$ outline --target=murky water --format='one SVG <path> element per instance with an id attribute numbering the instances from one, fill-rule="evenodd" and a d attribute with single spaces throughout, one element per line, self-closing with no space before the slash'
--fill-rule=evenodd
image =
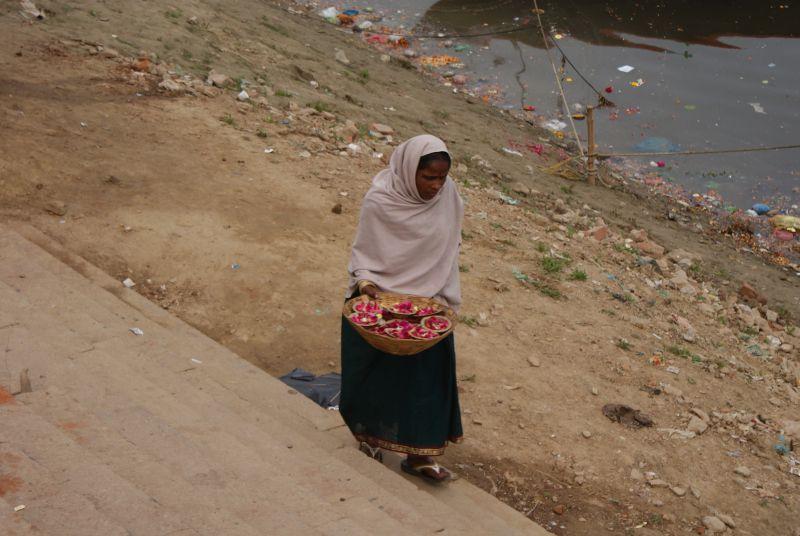
<path id="1" fill-rule="evenodd" d="M 649 138 L 664 138 L 673 149 L 688 150 L 800 144 L 800 1 L 741 0 L 609 2 L 588 0 L 539 0 L 545 27 L 577 69 L 605 96 L 618 106 L 599 109 L 597 130 L 600 152 L 634 153 Z M 427 39 L 413 43 L 427 53 L 448 54 L 462 58 L 472 88 L 481 93 L 501 89 L 505 99 L 498 104 L 519 109 L 524 105 L 536 106 L 536 114 L 557 118 L 559 108 L 554 77 L 529 0 L 416 0 L 380 1 L 369 4 L 384 16 L 383 24 L 419 34 L 474 34 L 530 26 L 525 29 L 500 35 L 452 40 L 462 47 L 442 48 L 443 39 Z M 667 166 L 658 171 L 693 192 L 719 191 L 727 201 L 745 208 L 762 200 L 787 206 L 800 200 L 800 149 L 710 156 L 642 158 L 643 163 L 662 159 Z M 596 104 L 598 95 L 567 64 L 563 83 L 570 103 Z M 553 57 L 559 67 L 562 53 L 554 48 Z M 626 74 L 617 69 L 625 64 L 634 68 Z M 583 137 L 586 124 L 576 124 Z"/>

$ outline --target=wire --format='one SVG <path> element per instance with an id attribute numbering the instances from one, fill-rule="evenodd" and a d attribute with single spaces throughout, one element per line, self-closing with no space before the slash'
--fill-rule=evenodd
<path id="1" fill-rule="evenodd" d="M 570 65 L 575 72 L 597 95 L 601 106 L 617 106 L 609 100 L 597 89 L 594 86 L 578 69 L 557 43 L 555 39 L 551 42 L 559 51 L 562 55 L 563 60 Z"/>
<path id="2" fill-rule="evenodd" d="M 541 10 L 539 9 L 537 0 L 533 0 L 536 14 L 540 30 L 544 43 L 548 58 L 551 64 L 558 88 L 560 92 L 567 116 L 569 120 L 581 157 L 585 157 L 585 153 L 578 134 L 575 125 L 565 93 L 554 62 L 553 61 L 548 41 L 541 18 Z"/>
<path id="3" fill-rule="evenodd" d="M 602 153 L 594 155 L 598 158 L 605 159 L 613 157 L 658 156 L 677 156 L 692 155 L 715 154 L 723 154 L 767 151 L 793 149 L 800 149 L 800 144 L 764 147 L 751 147 L 728 149 L 718 149 L 690 151 L 666 152 L 634 153 Z"/>
<path id="4" fill-rule="evenodd" d="M 511 4 L 514 0 L 504 0 L 496 4 L 480 8 L 473 8 L 469 9 L 464 7 L 452 9 L 431 8 L 426 11 L 429 13 L 444 13 L 448 14 L 453 13 L 478 13 L 492 11 Z"/>

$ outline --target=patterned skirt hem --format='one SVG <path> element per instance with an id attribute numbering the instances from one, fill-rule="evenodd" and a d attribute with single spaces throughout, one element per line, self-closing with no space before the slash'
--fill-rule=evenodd
<path id="1" fill-rule="evenodd" d="M 363 434 L 355 434 L 354 437 L 360 442 L 366 442 L 372 446 L 376 446 L 391 451 L 407 454 L 423 456 L 438 456 L 444 454 L 448 441 L 440 446 L 424 446 L 426 447 L 403 445 L 386 440 Z M 461 443 L 463 440 L 463 436 L 447 438 L 450 443 Z"/>

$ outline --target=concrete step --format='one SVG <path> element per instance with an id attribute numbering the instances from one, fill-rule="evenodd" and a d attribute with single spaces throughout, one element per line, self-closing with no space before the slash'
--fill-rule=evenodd
<path id="1" fill-rule="evenodd" d="M 333 455 L 334 462 L 347 464 L 351 477 L 359 477 L 361 486 L 373 484 L 373 494 L 386 504 L 385 494 L 396 497 L 389 515 L 406 523 L 412 521 L 427 531 L 437 532 L 439 525 L 448 532 L 514 534 L 547 534 L 543 530 L 520 514 L 464 481 L 439 489 L 418 480 L 407 481 L 357 452 L 352 439 L 335 413 L 324 411 L 303 397 L 289 395 L 285 385 L 267 376 L 262 372 L 114 280 L 79 258 L 73 256 L 30 227 L 22 229 L 25 234 L 89 277 L 91 282 L 29 242 L 0 228 L 0 251 L 20 251 L 15 259 L 7 259 L 6 264 L 24 268 L 30 281 L 15 281 L 14 269 L 4 271 L 0 261 L 0 275 L 21 291 L 32 306 L 41 307 L 57 303 L 55 310 L 63 315 L 69 304 L 81 303 L 79 311 L 72 308 L 69 321 L 63 324 L 76 334 L 76 349 L 80 349 L 80 341 L 94 341 L 112 348 L 122 337 L 127 347 L 131 337 L 126 328 L 136 324 L 145 329 L 145 337 L 134 337 L 135 344 L 144 348 L 144 341 L 157 342 L 157 347 L 165 349 L 155 356 L 153 343 L 147 347 L 146 355 L 153 354 L 159 365 L 181 378 L 181 386 L 157 381 L 164 390 L 177 389 L 174 395 L 183 397 L 189 386 L 212 397 L 198 399 L 205 409 L 218 402 L 252 425 L 257 425 L 268 416 L 272 421 L 269 429 L 277 430 L 277 423 L 288 424 L 298 435 L 293 439 L 300 449 L 316 449 L 315 456 Z M 31 283 L 54 276 L 49 285 Z M 98 284 L 122 299 L 100 290 Z M 202 364 L 192 363 L 191 356 L 201 360 Z M 0 328 L 3 324 L 2 307 L 0 309 Z M 29 271 L 33 266 L 41 269 Z"/>
<path id="2" fill-rule="evenodd" d="M 46 534 L 157 535 L 176 533 L 187 528 L 178 515 L 163 508 L 145 494 L 138 490 L 96 461 L 58 429 L 42 420 L 21 404 L 0 405 L 0 455 L 5 459 L 14 459 L 14 465 L 7 477 L 15 482 L 14 489 L 5 494 L 5 500 L 27 505 L 17 514 Z"/>
<path id="3" fill-rule="evenodd" d="M 61 358 L 56 350 L 39 341 L 15 348 L 10 354 L 11 361 L 18 354 L 31 369 L 39 371 L 47 382 L 42 387 L 73 399 L 85 409 L 73 419 L 94 416 L 106 427 L 116 430 L 141 451 L 161 460 L 183 478 L 191 478 L 217 469 L 225 484 L 227 492 L 237 499 L 236 516 L 259 528 L 280 512 L 289 512 L 311 528 L 327 531 L 334 522 L 346 517 L 365 526 L 383 525 L 399 534 L 407 533 L 402 525 L 390 517 L 370 500 L 374 498 L 350 485 L 350 470 L 320 470 L 320 462 L 298 449 L 291 450 L 261 430 L 244 426 L 234 414 L 227 415 L 228 422 L 209 413 L 202 413 L 184 404 L 185 393 L 170 393 L 138 375 L 123 363 L 141 356 L 120 347 L 115 340 L 110 340 L 91 350 Z M 24 326 L 11 328 L 21 341 L 32 341 Z M 47 338 L 63 339 L 69 334 L 50 329 L 44 332 Z M 38 334 L 42 333 L 35 311 L 26 311 L 26 322 L 35 321 Z M 367 530 L 357 531 L 352 527 L 347 534 L 369 534 Z M 250 438 L 247 442 L 236 437 L 232 430 Z"/>

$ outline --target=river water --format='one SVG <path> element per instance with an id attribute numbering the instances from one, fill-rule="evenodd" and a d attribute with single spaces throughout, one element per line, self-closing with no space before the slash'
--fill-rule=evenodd
<path id="1" fill-rule="evenodd" d="M 653 147 L 675 150 L 695 150 L 800 144 L 800 0 L 738 0 L 613 2 L 594 0 L 539 0 L 544 27 L 571 62 L 616 107 L 603 107 L 596 111 L 599 152 L 631 153 Z M 412 47 L 424 54 L 447 54 L 461 58 L 470 90 L 503 96 L 493 104 L 519 110 L 525 105 L 536 106 L 537 120 L 560 117 L 561 110 L 553 72 L 530 0 L 406 0 L 392 1 L 378 0 L 368 5 L 384 17 L 381 23 L 413 35 L 455 35 L 501 32 L 523 27 L 520 31 L 472 38 L 412 39 Z M 645 165 L 663 160 L 665 167 L 652 170 L 692 192 L 717 190 L 728 203 L 747 208 L 757 201 L 787 207 L 800 201 L 800 149 L 707 156 L 636 157 Z M 597 95 L 568 64 L 562 76 L 568 102 L 584 106 L 598 103 Z M 562 54 L 556 47 L 551 52 L 558 68 L 561 64 Z M 585 123 L 576 123 L 579 133 L 585 138 Z M 634 67 L 628 74 L 617 69 L 622 66 Z M 366 6 L 335 4 L 342 9 Z M 445 49 L 445 41 L 452 41 L 454 46 Z"/>

